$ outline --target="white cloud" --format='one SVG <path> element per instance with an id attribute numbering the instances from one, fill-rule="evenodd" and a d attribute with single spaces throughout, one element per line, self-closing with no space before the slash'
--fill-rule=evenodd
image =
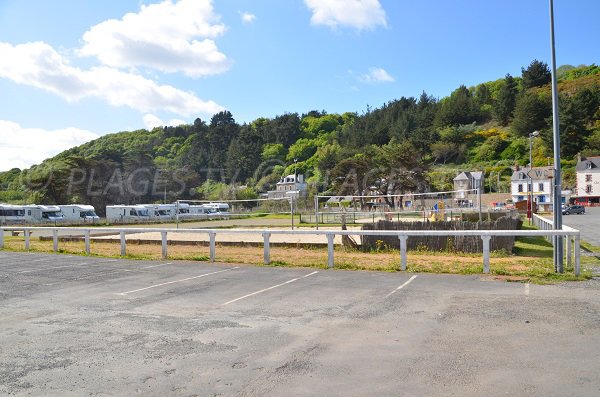
<path id="1" fill-rule="evenodd" d="M 305 0 L 305 4 L 312 12 L 311 23 L 315 25 L 323 25 L 335 28 L 342 26 L 364 30 L 374 29 L 378 26 L 387 27 L 385 10 L 382 7 L 378 0 Z"/>
<path id="2" fill-rule="evenodd" d="M 72 147 L 74 147 L 97 138 L 99 136 L 89 131 L 73 128 L 68 128 L 51 131 L 37 128 L 24 128 L 12 121 L 0 120 L 0 154 L 0 172 L 14 168 L 27 168 Z"/>
<path id="3" fill-rule="evenodd" d="M 394 82 L 395 80 L 387 71 L 382 68 L 375 68 L 369 68 L 369 73 L 361 75 L 359 78 L 359 80 L 365 83 L 383 83 Z"/>
<path id="4" fill-rule="evenodd" d="M 245 23 L 249 23 L 247 24 L 254 22 L 254 21 L 256 18 L 255 14 L 244 12 L 242 13 L 240 13 L 242 20 Z"/>
<path id="5" fill-rule="evenodd" d="M 92 97 L 104 99 L 113 106 L 126 106 L 144 112 L 162 110 L 186 116 L 194 115 L 198 113 L 213 114 L 225 109 L 212 101 L 204 101 L 193 94 L 168 85 L 160 85 L 137 74 L 129 73 L 106 67 L 95 67 L 85 70 L 69 65 L 69 61 L 44 42 L 28 43 L 14 46 L 0 42 L 0 76 L 21 84 L 37 87 L 54 93 L 70 101 L 76 101 L 85 98 Z"/>
<path id="6" fill-rule="evenodd" d="M 177 126 L 185 124 L 189 124 L 187 122 L 179 119 L 172 119 L 168 122 L 165 122 L 155 115 L 153 114 L 145 114 L 143 117 L 143 121 L 146 129 L 151 130 L 156 127 L 171 126 Z"/>
<path id="7" fill-rule="evenodd" d="M 231 63 L 223 53 L 219 51 L 213 39 L 223 34 L 227 28 L 219 22 L 219 17 L 214 13 L 212 0 L 182 0 L 175 2 L 167 0 L 157 4 L 143 5 L 138 13 L 128 13 L 119 20 L 114 19 L 105 21 L 89 29 L 83 36 L 84 45 L 78 53 L 84 56 L 96 56 L 104 65 L 120 68 L 139 67 L 148 67 L 169 73 L 182 72 L 191 77 L 219 74 L 229 69 Z"/>

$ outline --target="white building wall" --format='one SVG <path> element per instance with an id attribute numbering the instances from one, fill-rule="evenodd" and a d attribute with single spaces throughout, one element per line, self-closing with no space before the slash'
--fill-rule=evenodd
<path id="1" fill-rule="evenodd" d="M 596 197 L 600 196 L 600 172 L 579 171 L 581 172 L 577 172 L 577 190 L 575 195 L 579 197 Z M 592 189 L 591 193 L 587 193 L 587 185 L 591 185 Z M 586 180 L 588 175 L 592 176 L 591 177 L 591 181 Z"/>

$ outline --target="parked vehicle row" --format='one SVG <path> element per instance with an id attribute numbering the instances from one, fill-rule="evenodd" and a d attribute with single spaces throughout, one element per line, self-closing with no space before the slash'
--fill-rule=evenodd
<path id="1" fill-rule="evenodd" d="M 34 204 L 24 205 L 20 205 L 0 204 L 0 222 L 14 224 L 37 223 L 70 221 L 71 222 L 92 222 L 100 219 L 96 214 L 93 206 L 85 205 L 38 205 Z"/>
<path id="2" fill-rule="evenodd" d="M 198 205 L 192 205 L 185 203 L 174 203 L 171 204 L 110 205 L 106 207 L 106 218 L 109 223 L 133 223 L 147 221 L 166 221 L 196 219 L 229 219 L 229 205 L 225 203 L 210 203 Z M 24 205 L 0 204 L 0 224 L 25 224 L 65 222 L 72 223 L 92 223 L 100 220 L 93 206 L 80 204 L 60 205 L 38 205 L 34 204 Z"/>

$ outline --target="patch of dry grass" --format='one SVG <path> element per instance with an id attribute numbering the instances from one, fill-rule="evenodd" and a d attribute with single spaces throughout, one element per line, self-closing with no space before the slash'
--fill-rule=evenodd
<path id="1" fill-rule="evenodd" d="M 425 272 L 459 274 L 481 274 L 483 270 L 483 260 L 481 255 L 471 254 L 428 252 L 409 252 L 407 269 L 411 272 Z M 520 280 L 531 280 L 549 278 L 557 282 L 551 258 L 544 258 L 523 256 L 499 255 L 490 259 L 491 275 L 516 277 Z M 339 269 L 391 271 L 398 271 L 400 267 L 400 255 L 398 251 L 364 252 L 346 249 L 342 247 L 335 247 L 335 267 Z M 327 268 L 327 251 L 323 248 L 303 248 L 271 247 L 271 266 L 293 266 Z M 217 243 L 216 258 L 217 262 L 263 265 L 263 247 L 221 246 Z M 209 261 L 209 247 L 200 245 L 168 245 L 168 257 L 172 260 L 190 260 Z M 160 260 L 162 253 L 160 244 L 136 244 L 128 243 L 127 248 L 127 258 Z M 111 257 L 120 257 L 120 244 L 116 242 L 105 242 L 91 241 L 91 255 Z M 61 253 L 67 253 L 84 255 L 84 242 L 65 242 L 61 241 L 59 245 Z M 21 252 L 24 248 L 23 237 L 6 237 L 5 249 Z M 52 252 L 53 246 L 52 241 L 43 241 L 32 239 L 30 245 L 32 251 L 45 252 Z M 574 279 L 572 275 L 568 279 Z"/>

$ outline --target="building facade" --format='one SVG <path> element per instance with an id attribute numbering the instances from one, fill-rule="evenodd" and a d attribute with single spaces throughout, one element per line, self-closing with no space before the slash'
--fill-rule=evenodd
<path id="1" fill-rule="evenodd" d="M 454 192 L 453 196 L 456 207 L 468 207 L 473 206 L 473 197 L 477 196 L 477 189 L 481 189 L 481 193 L 484 193 L 484 172 L 472 172 L 466 171 L 458 174 L 453 180 Z"/>
<path id="2" fill-rule="evenodd" d="M 511 177 L 511 196 L 514 203 L 528 200 L 528 197 L 531 191 L 532 201 L 537 204 L 538 211 L 552 211 L 553 206 L 552 193 L 552 181 L 548 167 L 523 167 L 523 168 L 516 166 Z M 531 180 L 529 175 L 527 174 L 531 174 Z"/>
<path id="3" fill-rule="evenodd" d="M 574 196 L 576 204 L 590 206 L 596 206 L 600 205 L 600 156 L 588 157 L 587 158 L 579 156 L 576 167 L 576 188 Z"/>
<path id="4" fill-rule="evenodd" d="M 276 190 L 268 192 L 268 199 L 277 199 L 284 198 L 288 197 L 295 192 L 301 197 L 305 197 L 307 194 L 308 186 L 306 182 L 304 182 L 304 176 L 301 174 L 290 174 L 290 175 L 282 177 L 276 185 Z"/>

